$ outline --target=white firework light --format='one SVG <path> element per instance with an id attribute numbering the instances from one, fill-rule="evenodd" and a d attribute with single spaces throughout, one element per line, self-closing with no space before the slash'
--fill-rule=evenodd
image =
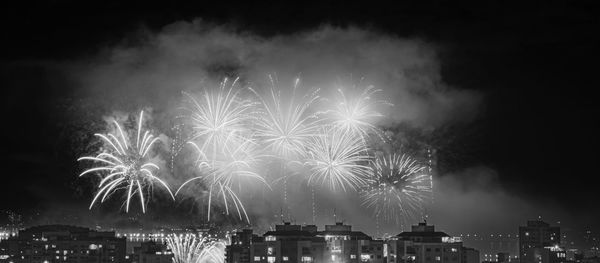
<path id="1" fill-rule="evenodd" d="M 301 89 L 299 79 L 295 79 L 290 90 L 279 89 L 271 76 L 271 86 L 265 89 L 241 88 L 237 79 L 232 81 L 225 79 L 215 88 L 205 88 L 198 94 L 184 93 L 184 117 L 177 120 L 186 120 L 176 124 L 176 139 L 171 148 L 171 172 L 173 176 L 175 159 L 184 145 L 188 145 L 197 154 L 194 175 L 183 178 L 174 196 L 165 181 L 158 177 L 159 165 L 151 160 L 158 158 L 153 149 L 159 139 L 143 128 L 144 111 L 140 113 L 136 129 L 129 134 L 117 121 L 113 121 L 115 133 L 94 134 L 101 139 L 106 147 L 99 155 L 80 157 L 79 161 L 89 162 L 94 165 L 79 175 L 98 174 L 101 178 L 90 206 L 103 202 L 117 192 L 124 192 L 124 209 L 128 213 L 132 199 L 138 199 L 144 213 L 149 197 L 157 183 L 169 193 L 173 199 L 187 187 L 186 195 L 208 199 L 208 220 L 211 220 L 211 211 L 217 202 L 224 207 L 226 214 L 235 213 L 239 219 L 249 222 L 250 218 L 242 201 L 241 193 L 255 183 L 267 189 L 278 180 L 288 178 L 286 163 L 295 162 L 294 175 L 312 185 L 333 191 L 359 190 L 365 206 L 374 208 L 376 215 L 392 218 L 399 214 L 410 214 L 419 208 L 426 193 L 431 191 L 431 178 L 415 160 L 403 155 L 395 155 L 373 158 L 368 145 L 370 136 L 383 134 L 376 125 L 377 119 L 384 116 L 377 110 L 387 103 L 374 97 L 381 91 L 369 85 L 360 92 L 348 92 L 341 86 L 337 87 L 337 97 L 333 100 L 321 98 L 319 89 Z M 282 177 L 265 179 L 263 165 L 272 164 L 274 159 L 284 164 Z M 283 197 L 287 206 L 287 188 Z M 196 190 L 193 183 L 198 183 L 202 186 Z"/>
<path id="2" fill-rule="evenodd" d="M 237 86 L 238 78 L 230 84 L 226 78 L 216 91 L 206 90 L 196 100 L 192 95 L 186 94 L 191 101 L 192 107 L 188 109 L 192 132 L 189 144 L 193 146 L 198 154 L 197 165 L 200 169 L 201 176 L 191 178 L 183 183 L 178 189 L 177 193 L 192 181 L 202 180 L 209 190 L 208 199 L 208 217 L 210 221 L 211 207 L 213 196 L 221 197 L 225 206 L 225 211 L 229 214 L 229 204 L 231 200 L 241 220 L 243 216 L 249 221 L 246 211 L 234 188 L 234 184 L 242 178 L 256 179 L 266 184 L 265 180 L 258 174 L 252 171 L 253 166 L 258 158 L 251 136 L 252 132 L 250 128 L 251 120 L 255 120 L 257 103 L 251 100 L 242 98 L 241 91 Z"/>
<path id="3" fill-rule="evenodd" d="M 334 126 L 347 132 L 355 133 L 364 138 L 371 133 L 376 134 L 381 137 L 380 129 L 375 126 L 375 122 L 384 115 L 377 110 L 382 105 L 392 105 L 385 101 L 376 99 L 375 97 L 381 90 L 377 89 L 373 86 L 367 86 L 364 90 L 355 96 L 349 96 L 343 87 L 338 87 L 337 92 L 337 97 L 334 103 L 335 107 L 330 112 L 330 117 L 332 120 Z M 355 88 L 350 90 L 353 91 L 357 89 Z"/>
<path id="4" fill-rule="evenodd" d="M 252 88 L 252 90 L 261 102 L 261 114 L 257 121 L 256 135 L 274 155 L 286 159 L 302 157 L 306 151 L 306 145 L 309 139 L 317 135 L 320 123 L 319 116 L 321 112 L 311 112 L 311 106 L 319 99 L 318 90 L 310 92 L 299 98 L 295 97 L 300 82 L 300 78 L 295 80 L 291 93 L 287 98 L 281 98 L 281 89 L 276 89 L 276 83 L 270 75 L 271 85 L 267 96 L 262 96 Z"/>
<path id="5" fill-rule="evenodd" d="M 229 201 L 231 201 L 240 219 L 244 216 L 247 221 L 250 221 L 241 199 L 237 195 L 236 190 L 241 190 L 243 183 L 248 183 L 246 179 L 260 182 L 268 187 L 269 185 L 265 179 L 254 170 L 262 156 L 256 150 L 256 143 L 250 140 L 242 140 L 239 145 L 233 146 L 231 142 L 226 144 L 223 149 L 219 150 L 217 155 L 209 159 L 206 153 L 201 150 L 200 146 L 193 142 L 189 142 L 197 151 L 199 155 L 198 166 L 202 174 L 201 176 L 194 177 L 184 182 L 177 191 L 176 194 L 187 185 L 192 182 L 200 179 L 209 188 L 208 203 L 208 219 L 210 220 L 211 205 L 213 196 L 218 197 L 223 200 L 226 212 L 229 213 Z"/>
<path id="6" fill-rule="evenodd" d="M 98 190 L 93 199 L 90 205 L 90 209 L 99 201 L 102 203 L 114 193 L 120 190 L 125 190 L 126 192 L 124 204 L 126 213 L 129 211 L 130 203 L 133 197 L 138 196 L 142 210 L 145 214 L 146 208 L 146 203 L 148 199 L 145 195 L 150 192 L 155 182 L 157 182 L 167 190 L 174 200 L 174 196 L 166 183 L 155 175 L 155 171 L 159 170 L 159 166 L 150 160 L 149 155 L 154 145 L 158 140 L 158 137 L 154 137 L 148 130 L 142 133 L 143 115 L 143 110 L 139 117 L 135 144 L 132 144 L 128 134 L 124 132 L 119 123 L 113 120 L 113 123 L 118 132 L 116 135 L 111 133 L 106 134 L 96 134 L 104 143 L 106 147 L 105 151 L 95 156 L 87 156 L 79 158 L 78 161 L 88 161 L 92 162 L 97 166 L 87 169 L 78 176 L 94 173 L 99 174 L 102 178 L 98 186 Z"/>
<path id="7" fill-rule="evenodd" d="M 253 111 L 255 107 L 256 103 L 248 99 L 242 98 L 240 94 L 241 89 L 237 88 L 238 79 L 236 79 L 230 84 L 228 79 L 225 79 L 217 90 L 206 90 L 197 98 L 189 94 L 185 93 L 191 102 L 190 112 L 189 116 L 193 132 L 192 136 L 188 141 L 195 142 L 202 142 L 197 144 L 202 152 L 208 152 L 216 156 L 216 150 L 224 147 L 227 143 L 238 143 L 247 139 L 244 134 L 248 131 L 248 123 L 254 116 Z"/>
<path id="8" fill-rule="evenodd" d="M 225 242 L 204 237 L 199 237 L 194 234 L 179 235 L 173 234 L 166 237 L 167 248 L 173 253 L 173 263 L 223 263 L 225 258 Z"/>
<path id="9" fill-rule="evenodd" d="M 322 135 L 315 136 L 309 145 L 306 164 L 310 167 L 309 183 L 326 184 L 332 191 L 341 188 L 345 191 L 347 186 L 353 189 L 357 189 L 365 184 L 365 180 L 370 176 L 372 170 L 369 165 L 370 157 L 368 156 L 366 146 L 360 136 L 334 128 L 324 129 Z"/>
<path id="10" fill-rule="evenodd" d="M 394 154 L 388 155 L 378 156 L 373 163 L 373 176 L 367 180 L 367 186 L 362 189 L 360 193 L 363 200 L 363 205 L 374 209 L 376 216 L 382 218 L 387 221 L 395 220 L 397 222 L 404 218 L 414 218 L 422 210 L 424 202 L 430 197 L 431 191 L 431 176 L 427 171 L 426 167 L 420 164 L 417 160 L 413 159 L 407 155 Z"/>

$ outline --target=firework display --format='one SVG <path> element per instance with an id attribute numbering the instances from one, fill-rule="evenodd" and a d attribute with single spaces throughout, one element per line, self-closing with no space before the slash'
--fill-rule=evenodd
<path id="1" fill-rule="evenodd" d="M 421 210 L 423 203 L 430 195 L 431 191 L 431 177 L 425 166 L 421 165 L 417 160 L 413 159 L 407 155 L 394 153 L 390 155 L 378 156 L 373 163 L 373 176 L 366 180 L 367 184 L 360 192 L 363 202 L 366 207 L 373 208 L 376 216 L 385 220 L 399 220 L 403 218 L 415 217 L 415 214 Z"/>
<path id="2" fill-rule="evenodd" d="M 337 129 L 326 129 L 321 135 L 313 137 L 309 145 L 308 155 L 306 163 L 310 168 L 311 172 L 308 181 L 309 183 L 313 182 L 317 184 L 325 184 L 333 190 L 341 187 L 345 192 L 347 186 L 355 189 L 365 184 L 365 179 L 371 175 L 371 169 L 368 164 L 370 158 L 366 151 L 366 147 L 360 136 Z"/>
<path id="3" fill-rule="evenodd" d="M 266 147 L 272 151 L 274 155 L 285 159 L 296 158 L 304 155 L 307 142 L 313 137 L 317 135 L 320 120 L 319 119 L 320 112 L 311 112 L 310 109 L 314 102 L 319 99 L 318 90 L 308 93 L 300 98 L 296 98 L 296 94 L 300 80 L 296 78 L 290 96 L 282 98 L 281 94 L 281 90 L 277 90 L 273 78 L 270 78 L 272 84 L 267 96 L 262 96 L 257 92 L 252 89 L 261 102 L 260 108 L 262 113 L 257 120 L 257 128 L 256 136 L 263 141 Z"/>
<path id="4" fill-rule="evenodd" d="M 375 98 L 376 94 L 382 91 L 371 86 L 368 86 L 356 96 L 347 96 L 343 88 L 338 88 L 337 91 L 338 96 L 334 102 L 335 107 L 329 112 L 334 126 L 346 132 L 349 132 L 357 134 L 364 138 L 366 136 L 371 133 L 381 136 L 380 130 L 375 126 L 374 121 L 382 117 L 384 115 L 377 111 L 378 106 L 389 103 Z"/>
<path id="5" fill-rule="evenodd" d="M 199 148 L 202 152 L 209 152 L 216 155 L 216 152 L 221 148 L 230 143 L 238 143 L 247 139 L 244 135 L 247 130 L 248 123 L 253 117 L 252 111 L 254 108 L 255 103 L 248 99 L 243 99 L 240 94 L 240 89 L 236 89 L 237 78 L 230 85 L 228 79 L 225 79 L 217 90 L 204 90 L 197 100 L 193 95 L 185 93 L 190 100 L 192 105 L 188 111 L 193 133 L 189 141 L 194 142 L 200 141 Z"/>
<path id="6" fill-rule="evenodd" d="M 117 122 L 113 122 L 117 132 L 97 135 L 107 148 L 95 156 L 80 157 L 79 161 L 90 161 L 97 165 L 84 171 L 80 176 L 96 172 L 102 177 L 90 206 L 104 201 L 116 191 L 125 190 L 125 211 L 129 212 L 130 200 L 135 196 L 139 197 L 144 212 L 154 183 L 158 183 L 166 189 L 172 197 L 193 198 L 208 202 L 207 214 L 210 221 L 214 205 L 222 207 L 227 216 L 232 209 L 240 220 L 251 222 L 241 193 L 257 184 L 268 190 L 276 181 L 283 180 L 284 198 L 287 206 L 287 179 L 292 174 L 311 186 L 313 201 L 313 221 L 315 212 L 314 190 L 319 188 L 332 192 L 354 190 L 358 192 L 366 207 L 373 208 L 378 217 L 391 218 L 412 213 L 422 206 L 424 193 L 431 191 L 431 177 L 429 172 L 408 156 L 395 154 L 385 157 L 378 156 L 369 144 L 368 137 L 377 136 L 381 138 L 383 132 L 375 125 L 376 121 L 384 116 L 377 110 L 387 102 L 374 98 L 381 91 L 369 85 L 360 92 L 346 92 L 343 86 L 336 87 L 337 95 L 334 99 L 322 98 L 319 89 L 303 89 L 300 85 L 300 79 L 295 79 L 290 89 L 280 89 L 275 79 L 270 76 L 270 88 L 242 88 L 238 79 L 231 81 L 225 78 L 216 88 L 206 88 L 197 93 L 184 92 L 183 114 L 178 117 L 169 161 L 162 160 L 160 155 L 149 157 L 153 146 L 159 140 L 147 131 L 142 131 L 143 113 L 140 113 L 136 135 L 130 138 Z M 174 163 L 182 149 L 188 147 L 196 154 L 193 163 L 186 161 L 192 172 L 183 173 L 184 178 L 173 179 L 178 189 L 173 195 L 167 183 L 154 174 L 159 170 L 158 160 L 171 164 L 170 174 L 174 178 Z M 274 179 L 268 176 L 274 160 L 282 165 Z M 287 165 L 295 163 L 290 172 Z"/>
<path id="7" fill-rule="evenodd" d="M 228 203 L 231 201 L 237 212 L 240 219 L 244 216 L 247 221 L 250 221 L 242 202 L 234 190 L 242 188 L 242 183 L 248 183 L 245 179 L 258 181 L 268 186 L 267 181 L 260 175 L 254 171 L 254 167 L 259 161 L 261 157 L 257 151 L 255 143 L 249 140 L 242 140 L 240 144 L 232 147 L 231 143 L 225 144 L 215 157 L 203 152 L 200 146 L 193 142 L 189 142 L 196 150 L 199 154 L 198 167 L 202 175 L 191 178 L 183 183 L 176 192 L 176 194 L 187 185 L 192 182 L 198 180 L 202 180 L 207 185 L 209 190 L 208 203 L 208 217 L 210 220 L 211 203 L 214 196 L 222 198 L 227 213 L 229 213 L 229 207 Z"/>
<path id="8" fill-rule="evenodd" d="M 167 247 L 173 254 L 173 263 L 220 263 L 224 262 L 225 256 L 225 248 L 226 244 L 222 241 L 199 237 L 193 234 L 178 235 L 172 234 L 166 238 Z"/>
<path id="9" fill-rule="evenodd" d="M 119 190 L 126 190 L 125 203 L 125 211 L 128 213 L 131 199 L 135 196 L 139 196 L 141 208 L 144 213 L 147 199 L 143 196 L 152 189 L 154 182 L 157 182 L 167 190 L 174 200 L 174 197 L 168 185 L 162 180 L 154 175 L 154 171 L 159 170 L 159 166 L 155 163 L 151 161 L 148 155 L 154 144 L 158 141 L 158 137 L 155 137 L 146 130 L 142 135 L 143 110 L 139 117 L 135 145 L 133 145 L 128 135 L 121 127 L 117 121 L 112 121 L 118 132 L 117 136 L 111 133 L 105 134 L 94 134 L 102 139 L 108 149 L 95 156 L 88 156 L 79 158 L 78 161 L 90 161 L 98 165 L 86 170 L 78 176 L 81 176 L 92 173 L 98 173 L 102 178 L 98 186 L 98 190 L 93 199 L 90 205 L 90 210 L 97 201 L 103 202 L 114 193 Z"/>

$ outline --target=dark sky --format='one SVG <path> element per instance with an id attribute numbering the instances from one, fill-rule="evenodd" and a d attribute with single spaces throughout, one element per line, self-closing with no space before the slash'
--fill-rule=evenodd
<path id="1" fill-rule="evenodd" d="M 3 93 L 1 106 L 4 116 L 2 131 L 2 184 L 0 194 L 0 209 L 20 210 L 24 213 L 48 203 L 64 203 L 86 206 L 88 198 L 82 183 L 73 179 L 79 170 L 75 161 L 76 150 L 71 149 L 70 137 L 74 136 L 68 120 L 70 100 L 77 100 L 72 89 L 77 86 L 66 77 L 43 66 L 47 63 L 56 63 L 93 56 L 107 46 L 130 41 L 133 46 L 137 40 L 130 35 L 141 28 L 156 31 L 171 23 L 199 18 L 212 23 L 227 24 L 265 36 L 297 32 L 325 24 L 343 27 L 353 25 L 402 37 L 422 39 L 438 47 L 443 81 L 453 87 L 480 92 L 484 97 L 482 110 L 475 120 L 458 128 L 457 134 L 453 134 L 451 150 L 462 155 L 445 167 L 451 171 L 473 166 L 486 166 L 497 171 L 499 184 L 509 193 L 527 200 L 551 204 L 576 216 L 584 214 L 600 220 L 597 209 L 598 195 L 598 133 L 598 78 L 599 16 L 594 1 L 539 1 L 508 3 L 504 1 L 419 1 L 395 4 L 364 1 L 349 4 L 344 1 L 321 1 L 317 3 L 264 1 L 259 4 L 222 1 L 196 1 L 184 3 L 152 3 L 141 1 L 124 4 L 119 1 L 19 1 L 2 5 L 0 13 L 0 77 Z"/>

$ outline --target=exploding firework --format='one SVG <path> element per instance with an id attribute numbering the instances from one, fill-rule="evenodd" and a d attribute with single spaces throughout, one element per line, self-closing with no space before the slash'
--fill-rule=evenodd
<path id="1" fill-rule="evenodd" d="M 213 240 L 206 238 L 200 238 L 193 234 L 178 235 L 173 234 L 166 237 L 167 245 L 173 254 L 173 263 L 223 263 L 225 258 L 225 243 L 221 241 Z"/>
<path id="2" fill-rule="evenodd" d="M 287 99 L 282 99 L 281 94 L 281 90 L 276 90 L 275 82 L 271 76 L 270 78 L 272 86 L 267 96 L 262 96 L 257 92 L 252 90 L 261 101 L 262 114 L 256 123 L 258 127 L 255 135 L 264 142 L 265 146 L 275 153 L 277 156 L 287 160 L 293 158 L 304 155 L 305 151 L 305 146 L 310 138 L 316 136 L 319 126 L 319 112 L 311 113 L 310 108 L 313 103 L 319 99 L 318 90 L 309 93 L 299 98 L 296 98 L 296 91 L 301 80 L 296 79 L 291 93 Z"/>
<path id="3" fill-rule="evenodd" d="M 207 154 L 201 150 L 200 146 L 191 141 L 190 144 L 196 149 L 199 154 L 198 166 L 202 175 L 188 180 L 181 185 L 176 194 L 185 186 L 190 183 L 197 180 L 202 180 L 209 189 L 208 202 L 208 219 L 210 220 L 211 203 L 214 196 L 220 197 L 223 201 L 226 212 L 229 213 L 229 202 L 233 203 L 240 219 L 244 216 L 249 223 L 249 218 L 241 200 L 236 193 L 236 189 L 241 190 L 242 184 L 246 185 L 254 181 L 260 182 L 267 186 L 269 185 L 262 176 L 255 172 L 255 168 L 260 160 L 262 156 L 256 149 L 256 144 L 249 139 L 245 139 L 238 145 L 232 148 L 231 143 L 226 144 L 224 149 L 217 152 L 217 155 L 209 158 Z"/>
<path id="4" fill-rule="evenodd" d="M 382 90 L 376 89 L 372 86 L 367 86 L 361 93 L 354 96 L 349 95 L 345 93 L 343 87 L 337 89 L 338 95 L 334 105 L 335 105 L 334 109 L 330 110 L 330 117 L 333 121 L 333 126 L 346 132 L 350 132 L 358 134 L 364 139 L 367 134 L 376 134 L 382 138 L 382 133 L 374 124 L 377 119 L 383 117 L 382 113 L 378 112 L 377 108 L 384 104 L 390 104 L 384 101 L 375 99 L 375 95 Z"/>
<path id="5" fill-rule="evenodd" d="M 253 110 L 256 104 L 250 100 L 243 99 L 240 94 L 241 89 L 236 89 L 237 78 L 230 85 L 228 79 L 224 79 L 217 91 L 205 90 L 198 99 L 187 93 L 185 93 L 191 102 L 189 118 L 191 122 L 191 126 L 193 133 L 189 141 L 194 142 L 198 145 L 202 152 L 210 152 L 214 155 L 217 150 L 224 147 L 228 143 L 232 143 L 236 144 L 246 139 L 245 132 L 248 131 L 248 121 L 253 118 Z"/>
<path id="6" fill-rule="evenodd" d="M 423 202 L 430 196 L 431 190 L 431 177 L 428 173 L 426 167 L 421 165 L 415 160 L 406 155 L 391 154 L 393 155 L 378 156 L 375 160 L 373 166 L 373 176 L 367 180 L 367 186 L 362 189 L 360 193 L 364 205 L 370 208 L 374 208 L 375 215 L 387 221 L 394 219 L 397 223 L 402 218 L 406 219 L 415 217 L 417 213 L 423 208 Z"/>
<path id="7" fill-rule="evenodd" d="M 154 175 L 154 171 L 159 169 L 159 166 L 151 161 L 148 154 L 158 139 L 146 131 L 142 134 L 143 110 L 139 118 L 135 145 L 131 144 L 131 140 L 121 127 L 118 122 L 112 120 L 118 132 L 117 136 L 111 133 L 105 134 L 94 134 L 102 139 L 107 147 L 105 151 L 95 156 L 88 156 L 79 158 L 78 161 L 91 161 L 98 164 L 98 166 L 88 169 L 78 176 L 82 176 L 91 173 L 98 173 L 102 178 L 98 186 L 98 190 L 91 203 L 89 208 L 91 209 L 98 200 L 102 203 L 115 192 L 122 189 L 127 189 L 125 204 L 125 209 L 128 213 L 131 199 L 137 194 L 139 197 L 143 213 L 145 213 L 146 199 L 144 196 L 144 189 L 148 192 L 153 188 L 154 181 L 160 183 L 169 193 L 174 200 L 174 196 L 166 183 Z"/>
<path id="8" fill-rule="evenodd" d="M 310 168 L 309 183 L 313 182 L 328 185 L 333 191 L 340 187 L 346 192 L 346 185 L 354 189 L 365 184 L 365 179 L 371 174 L 371 169 L 368 165 L 370 158 L 367 154 L 366 146 L 361 137 L 354 134 L 331 128 L 324 131 L 322 135 L 313 137 L 309 145 L 306 163 Z"/>

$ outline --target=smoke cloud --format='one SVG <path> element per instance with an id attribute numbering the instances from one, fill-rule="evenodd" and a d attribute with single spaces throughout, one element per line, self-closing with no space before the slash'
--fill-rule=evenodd
<path id="1" fill-rule="evenodd" d="M 458 89 L 445 84 L 440 74 L 440 62 L 435 45 L 419 39 L 408 39 L 358 27 L 337 27 L 325 25 L 312 30 L 284 35 L 262 36 L 226 25 L 212 25 L 201 20 L 173 23 L 157 32 L 141 30 L 118 44 L 104 48 L 99 54 L 72 63 L 64 68 L 77 87 L 72 95 L 83 98 L 83 102 L 101 106 L 105 115 L 114 115 L 114 111 L 136 113 L 150 106 L 153 112 L 147 115 L 151 120 L 154 134 L 162 134 L 166 148 L 174 141 L 163 134 L 171 134 L 176 116 L 181 115 L 182 91 L 195 93 L 209 87 L 216 87 L 224 77 L 239 77 L 243 86 L 258 88 L 270 85 L 268 76 L 273 75 L 280 86 L 292 86 L 295 79 L 299 77 L 305 90 L 319 89 L 323 97 L 333 96 L 338 83 L 361 86 L 372 85 L 381 90 L 380 97 L 394 105 L 384 109 L 385 118 L 380 121 L 380 126 L 394 126 L 402 123 L 425 129 L 433 129 L 448 124 L 469 122 L 478 116 L 482 95 L 474 91 Z M 352 218 L 352 222 L 368 231 L 380 231 L 371 227 L 372 216 L 362 208 L 355 192 L 331 192 L 317 187 L 313 189 L 303 181 L 289 181 L 289 207 L 293 214 L 283 214 L 284 219 L 304 223 L 313 223 L 311 203 L 315 197 L 316 224 L 332 223 L 335 208 L 337 219 Z M 281 185 L 274 185 L 272 190 L 265 187 L 242 191 L 240 195 L 255 225 L 266 226 L 281 219 L 278 211 L 283 210 Z M 162 176 L 176 189 L 182 182 L 181 174 L 194 174 L 188 166 L 171 170 L 171 176 Z M 197 189 L 195 193 L 190 193 L 198 207 L 205 207 L 206 189 Z M 184 153 L 179 162 L 190 163 L 191 153 Z M 165 156 L 160 165 L 168 166 L 169 161 Z"/>
<path id="2" fill-rule="evenodd" d="M 105 101 L 110 108 L 124 109 L 145 107 L 151 105 L 158 113 L 167 111 L 180 102 L 181 91 L 193 91 L 219 82 L 225 76 L 239 76 L 244 84 L 251 86 L 265 86 L 269 73 L 277 76 L 281 85 L 291 85 L 295 77 L 301 77 L 304 87 L 316 87 L 321 89 L 324 95 L 330 94 L 337 81 L 358 82 L 361 78 L 364 85 L 373 85 L 382 90 L 386 99 L 394 105 L 388 113 L 394 123 L 409 122 L 419 125 L 433 127 L 456 121 L 468 121 L 475 117 L 482 97 L 476 92 L 451 88 L 444 84 L 440 74 L 440 65 L 435 45 L 416 39 L 406 39 L 355 27 L 343 28 L 323 26 L 314 30 L 293 34 L 264 37 L 227 26 L 215 26 L 199 20 L 190 22 L 180 22 L 167 26 L 158 33 L 141 31 L 130 40 L 116 46 L 106 48 L 98 56 L 79 64 L 80 70 L 73 71 L 73 77 L 78 79 L 84 95 Z"/>

